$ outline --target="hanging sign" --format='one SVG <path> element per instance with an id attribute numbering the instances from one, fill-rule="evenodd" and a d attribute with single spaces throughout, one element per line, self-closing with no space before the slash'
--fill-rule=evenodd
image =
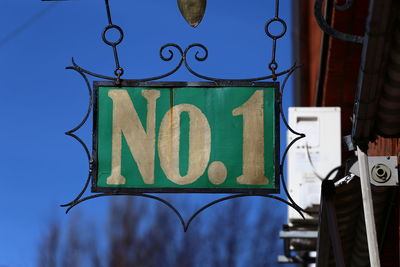
<path id="1" fill-rule="evenodd" d="M 95 98 L 93 156 L 93 192 L 114 192 L 127 193 L 150 192 L 205 192 L 226 193 L 239 192 L 270 193 L 279 191 L 279 126 L 277 101 L 278 83 L 254 83 L 223 86 L 215 86 L 215 83 L 198 82 L 194 83 L 160 82 L 136 84 L 123 83 L 121 87 L 116 87 L 110 82 L 94 82 Z"/>

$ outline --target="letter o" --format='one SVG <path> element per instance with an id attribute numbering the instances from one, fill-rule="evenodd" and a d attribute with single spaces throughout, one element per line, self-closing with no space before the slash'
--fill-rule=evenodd
<path id="1" fill-rule="evenodd" d="M 165 114 L 162 120 L 159 132 L 158 145 L 158 149 L 161 167 L 169 180 L 179 185 L 185 185 L 193 183 L 205 172 L 210 158 L 211 148 L 211 133 L 210 126 L 207 119 L 200 109 L 193 105 L 187 104 L 181 104 L 173 107 Z M 185 176 L 180 176 L 179 163 L 180 131 L 180 116 L 182 112 L 188 112 L 189 118 L 189 155 L 188 170 Z"/>

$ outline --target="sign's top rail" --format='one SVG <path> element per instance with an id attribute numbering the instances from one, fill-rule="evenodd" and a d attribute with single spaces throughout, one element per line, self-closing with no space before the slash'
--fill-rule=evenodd
<path id="1" fill-rule="evenodd" d="M 279 88 L 279 82 L 257 82 L 235 81 L 225 81 L 215 82 L 193 81 L 172 81 L 174 82 L 166 81 L 161 81 L 139 82 L 135 82 L 122 80 L 120 87 L 155 87 L 160 88 L 183 87 L 202 87 L 206 88 L 221 87 L 264 87 Z M 115 87 L 115 83 L 111 81 L 94 81 L 93 83 L 95 88 L 98 87 Z"/>

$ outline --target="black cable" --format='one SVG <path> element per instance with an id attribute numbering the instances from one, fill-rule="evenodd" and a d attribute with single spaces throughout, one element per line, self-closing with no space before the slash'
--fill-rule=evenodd
<path id="1" fill-rule="evenodd" d="M 0 47 L 4 46 L 7 43 L 16 37 L 28 28 L 38 20 L 49 11 L 57 5 L 53 4 L 50 4 L 32 16 L 27 20 L 15 29 L 9 33 L 3 38 L 0 41 Z M 50 0 L 46 0 L 44 1 L 48 1 Z"/>
<path id="2" fill-rule="evenodd" d="M 343 175 L 339 175 L 341 174 L 341 170 L 345 167 L 343 165 L 339 165 L 341 166 L 338 166 L 333 169 L 325 176 L 324 180 L 328 180 L 332 174 L 333 174 L 337 171 L 338 171 L 337 175 L 332 179 L 335 183 L 337 179 L 338 178 L 342 178 Z"/>

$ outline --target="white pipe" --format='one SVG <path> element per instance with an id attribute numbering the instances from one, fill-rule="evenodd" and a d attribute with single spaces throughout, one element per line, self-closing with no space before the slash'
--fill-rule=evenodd
<path id="1" fill-rule="evenodd" d="M 379 251 L 376 231 L 374 214 L 372 197 L 369 172 L 368 159 L 367 155 L 357 146 L 357 153 L 359 165 L 360 173 L 360 180 L 363 206 L 367 237 L 370 262 L 370 266 L 375 267 L 380 267 Z"/>

